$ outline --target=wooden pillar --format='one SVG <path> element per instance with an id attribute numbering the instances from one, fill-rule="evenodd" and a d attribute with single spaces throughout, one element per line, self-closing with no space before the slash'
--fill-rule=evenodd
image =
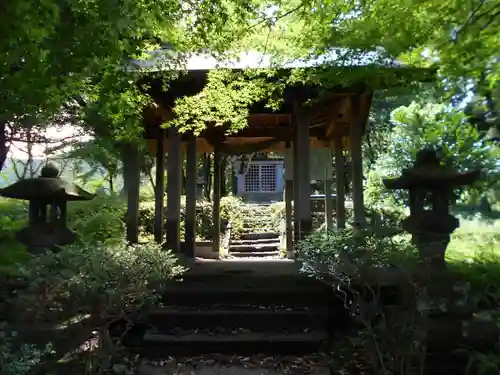
<path id="1" fill-rule="evenodd" d="M 294 259 L 294 250 L 293 245 L 294 241 L 293 232 L 293 218 L 292 214 L 293 210 L 293 205 L 292 205 L 294 197 L 293 186 L 293 163 L 287 163 L 289 165 L 285 165 L 285 221 L 286 251 L 288 259 Z M 287 154 L 291 156 L 294 155 L 289 151 L 292 151 L 288 142 L 287 145 Z M 287 158 L 289 162 L 291 161 L 291 158 Z"/>
<path id="2" fill-rule="evenodd" d="M 139 156 L 137 145 L 133 144 L 128 144 L 124 146 L 123 153 L 124 175 L 123 173 L 124 183 L 127 199 L 127 206 L 126 223 L 127 241 L 130 243 L 138 243 L 139 239 L 139 201 L 140 179 Z"/>
<path id="3" fill-rule="evenodd" d="M 155 217 L 154 238 L 156 243 L 161 244 L 164 240 L 163 236 L 164 230 L 164 207 L 165 185 L 165 147 L 164 149 L 165 133 L 166 133 L 164 129 L 160 129 L 157 139 L 156 162 L 155 191 Z"/>
<path id="4" fill-rule="evenodd" d="M 213 216 L 212 251 L 215 253 L 219 253 L 220 249 L 220 209 L 221 191 L 222 173 L 221 162 L 222 156 L 220 151 L 216 147 L 214 150 L 214 167 L 213 196 Z"/>
<path id="5" fill-rule="evenodd" d="M 351 124 L 350 131 L 351 172 L 352 180 L 352 194 L 354 217 L 354 223 L 356 227 L 364 227 L 366 223 L 363 190 L 363 176 L 362 153 L 363 124 L 362 122 L 364 117 L 361 112 L 362 108 L 361 102 L 362 98 L 359 94 L 356 96 L 351 97 L 351 108 L 353 112 L 353 120 Z"/>
<path id="6" fill-rule="evenodd" d="M 292 157 L 293 161 L 292 166 L 293 166 L 292 179 L 292 193 L 291 193 L 293 200 L 293 244 L 297 243 L 300 239 L 299 232 L 300 234 L 299 220 L 299 212 L 300 208 L 298 204 L 300 199 L 298 185 L 298 176 L 300 172 L 299 169 L 298 160 L 300 157 L 297 152 L 298 149 L 297 144 L 297 138 L 298 137 L 294 136 L 292 152 Z M 297 131 L 295 127 L 294 132 Z"/>
<path id="7" fill-rule="evenodd" d="M 196 138 L 193 134 L 188 141 L 186 149 L 186 191 L 185 234 L 185 255 L 188 257 L 194 257 L 195 253 L 196 233 L 196 189 L 197 167 Z"/>
<path id="8" fill-rule="evenodd" d="M 181 138 L 177 128 L 171 126 L 168 130 L 168 151 L 167 168 L 167 220 L 166 224 L 167 234 L 167 247 L 176 253 L 180 253 L 180 216 L 181 202 L 182 180 L 182 161 Z"/>
<path id="9" fill-rule="evenodd" d="M 326 225 L 326 229 L 329 230 L 333 229 L 333 198 L 332 193 L 333 195 L 332 186 L 332 181 L 331 176 L 326 176 L 326 178 L 324 182 L 325 194 L 325 213 Z"/>
<path id="10" fill-rule="evenodd" d="M 335 163 L 336 187 L 336 216 L 337 228 L 341 229 L 345 228 L 345 174 L 343 152 L 342 137 L 340 134 L 336 136 L 334 141 Z"/>
<path id="11" fill-rule="evenodd" d="M 296 213 L 295 217 L 297 222 L 294 228 L 298 229 L 298 234 L 295 235 L 296 240 L 301 240 L 311 232 L 312 228 L 312 222 L 310 196 L 311 187 L 310 186 L 310 155 L 309 132 L 309 114 L 307 110 L 297 105 L 295 107 L 295 120 L 294 169 L 294 198 L 295 196 L 294 208 Z"/>

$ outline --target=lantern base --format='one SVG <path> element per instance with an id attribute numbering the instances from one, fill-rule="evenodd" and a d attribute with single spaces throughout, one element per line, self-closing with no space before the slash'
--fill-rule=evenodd
<path id="1" fill-rule="evenodd" d="M 27 246 L 30 253 L 35 254 L 39 254 L 48 251 L 58 251 L 60 246 L 68 245 L 74 243 L 77 238 L 77 234 L 69 228 L 56 225 L 49 223 L 44 223 L 23 228 L 16 234 L 19 241 Z"/>

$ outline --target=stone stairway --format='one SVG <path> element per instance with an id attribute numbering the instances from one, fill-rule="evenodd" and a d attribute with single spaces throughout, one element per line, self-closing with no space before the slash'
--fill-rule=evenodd
<path id="1" fill-rule="evenodd" d="M 152 358 L 165 358 L 169 356 L 186 356 L 216 353 L 247 355 L 256 354 L 281 355 L 316 353 L 328 348 L 330 334 L 335 327 L 342 327 L 349 318 L 338 299 L 331 296 L 331 289 L 316 280 L 295 276 L 254 276 L 243 272 L 239 274 L 228 274 L 194 277 L 188 277 L 182 282 L 172 284 L 163 297 L 165 305 L 149 311 L 143 321 L 135 325 L 123 339 L 124 345 L 134 352 Z"/>
<path id="2" fill-rule="evenodd" d="M 263 257 L 277 258 L 281 258 L 280 246 L 280 237 L 275 228 L 271 206 L 263 204 L 248 205 L 253 208 L 244 213 L 244 222 L 243 233 L 236 238 L 231 238 L 229 248 L 229 256 L 237 258 L 265 258 Z"/>

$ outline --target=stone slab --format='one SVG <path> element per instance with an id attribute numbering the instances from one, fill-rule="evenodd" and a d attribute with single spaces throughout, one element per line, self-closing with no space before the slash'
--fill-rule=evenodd
<path id="1" fill-rule="evenodd" d="M 213 375 L 286 375 L 284 374 L 295 375 L 304 374 L 303 370 L 297 369 L 294 371 L 283 370 L 285 371 L 278 371 L 266 368 L 249 368 L 239 365 L 231 365 L 227 366 L 218 364 L 209 364 L 202 366 L 186 366 L 168 363 L 163 366 L 154 366 L 146 362 L 142 362 L 138 367 L 137 371 L 137 375 Z M 329 369 L 321 367 L 311 371 L 309 368 L 308 375 L 330 375 Z"/>

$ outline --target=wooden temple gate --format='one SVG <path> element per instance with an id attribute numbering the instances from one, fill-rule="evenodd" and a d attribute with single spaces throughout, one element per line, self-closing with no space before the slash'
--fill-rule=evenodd
<path id="1" fill-rule="evenodd" d="M 354 222 L 362 227 L 365 223 L 365 215 L 363 195 L 362 139 L 366 126 L 371 105 L 373 90 L 365 85 L 332 90 L 319 96 L 313 87 L 295 87 L 285 90 L 282 104 L 279 110 L 274 112 L 262 105 L 251 106 L 247 127 L 236 134 L 227 135 L 224 126 L 209 126 L 197 136 L 191 133 L 179 133 L 176 128 L 161 129 L 161 125 L 170 118 L 175 99 L 187 95 L 193 95 L 201 91 L 205 84 L 208 71 L 195 70 L 173 82 L 166 93 L 161 81 L 151 81 L 149 92 L 156 102 L 155 108 L 147 108 L 144 117 L 144 135 L 150 151 L 156 156 L 155 227 L 155 241 L 163 243 L 166 228 L 166 246 L 176 252 L 193 258 L 196 244 L 196 200 L 197 152 L 214 153 L 213 214 L 213 252 L 218 253 L 221 245 L 220 234 L 220 207 L 222 170 L 221 169 L 221 154 L 244 154 L 257 151 L 268 152 L 290 152 L 293 156 L 293 173 L 287 172 L 285 185 L 287 254 L 293 256 L 293 243 L 302 239 L 310 233 L 312 229 L 310 171 L 310 150 L 316 148 L 329 148 L 334 155 L 336 172 L 336 227 L 345 227 L 344 152 L 350 152 Z M 134 151 L 130 150 L 126 157 L 128 176 L 128 219 L 127 223 L 129 240 L 134 243 L 138 237 L 138 170 Z M 180 223 L 183 154 L 186 159 L 186 182 L 185 241 L 181 244 Z M 326 202 L 327 211 L 333 212 L 333 201 L 331 197 L 332 183 L 327 181 Z M 167 211 L 164 219 L 164 173 L 167 168 Z M 304 103 L 312 98 L 317 98 L 311 106 Z M 292 201 L 294 208 L 292 231 Z M 168 152 L 168 160 L 165 164 L 165 156 Z"/>

